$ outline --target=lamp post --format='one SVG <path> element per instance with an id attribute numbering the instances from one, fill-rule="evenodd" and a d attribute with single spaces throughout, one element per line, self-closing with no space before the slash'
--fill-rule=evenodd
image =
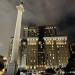
<path id="1" fill-rule="evenodd" d="M 7 74 L 5 75 L 14 75 L 15 71 L 16 66 L 15 68 L 16 64 L 18 53 L 19 48 L 20 36 L 21 27 L 22 15 L 24 11 L 23 2 L 21 2 L 20 5 L 19 5 L 16 7 L 18 12 L 17 15 L 17 19 L 16 24 L 14 37 L 13 42 L 12 49 L 11 60 L 8 66 L 7 70 Z"/>

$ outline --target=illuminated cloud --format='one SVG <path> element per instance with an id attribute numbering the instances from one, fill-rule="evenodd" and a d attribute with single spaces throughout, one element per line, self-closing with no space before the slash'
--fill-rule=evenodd
<path id="1" fill-rule="evenodd" d="M 57 26 L 58 26 L 59 30 L 62 32 L 66 32 L 71 33 L 74 37 L 75 29 L 74 31 L 75 27 L 75 22 L 74 24 L 75 20 L 75 0 L 24 0 L 24 5 L 25 11 L 23 15 L 23 22 L 22 24 L 30 23 L 33 24 L 38 24 L 42 25 L 49 24 L 53 24 Z M 8 50 L 9 44 L 9 40 L 12 35 L 13 37 L 15 27 L 16 19 L 17 12 L 16 11 L 16 4 L 18 4 L 19 0 L 0 0 L 0 42 L 2 42 L 4 46 L 5 47 L 1 47 L 2 51 L 2 52 L 6 57 L 7 55 L 7 53 L 6 53 Z M 68 18 L 72 17 L 71 20 Z M 68 22 L 70 21 L 71 23 Z"/>

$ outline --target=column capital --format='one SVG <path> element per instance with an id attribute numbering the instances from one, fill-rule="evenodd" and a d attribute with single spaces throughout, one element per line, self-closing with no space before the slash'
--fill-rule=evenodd
<path id="1" fill-rule="evenodd" d="M 16 6 L 17 10 L 20 11 L 24 12 L 24 9 L 23 4 L 19 4 L 21 5 Z"/>

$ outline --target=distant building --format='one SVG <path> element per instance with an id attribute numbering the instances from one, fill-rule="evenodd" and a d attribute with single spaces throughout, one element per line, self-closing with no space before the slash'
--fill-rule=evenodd
<path id="1" fill-rule="evenodd" d="M 27 37 L 27 44 L 28 42 L 27 47 L 27 66 L 28 64 L 30 68 L 34 68 L 38 66 L 43 67 L 41 66 L 50 67 L 59 67 L 60 65 L 64 66 L 68 63 L 69 55 L 69 47 L 68 40 L 67 36 L 58 36 L 57 34 L 56 27 L 51 25 L 52 26 L 38 26 L 40 27 L 34 26 L 30 26 L 23 29 L 24 30 L 23 33 L 23 38 L 26 37 Z M 26 32 L 27 30 L 27 34 Z"/>
<path id="2" fill-rule="evenodd" d="M 47 66 L 54 67 L 59 67 L 61 65 L 62 66 L 66 66 L 68 62 L 69 56 L 69 48 L 67 36 L 58 36 L 54 37 L 44 37 L 45 43 L 46 54 L 47 62 L 46 60 Z"/>
<path id="3" fill-rule="evenodd" d="M 45 37 L 56 36 L 57 35 L 57 31 L 55 26 L 51 25 L 49 26 L 45 26 L 44 31 L 44 35 Z"/>
<path id="4" fill-rule="evenodd" d="M 21 41 L 19 52 L 19 66 L 21 63 L 22 67 L 24 67 L 31 70 L 31 69 L 40 70 L 40 69 L 43 70 L 49 67 L 50 68 L 57 68 L 61 65 L 63 67 L 67 65 L 70 54 L 69 56 L 69 51 L 70 47 L 69 49 L 68 37 L 66 36 L 58 36 L 57 32 L 57 28 L 56 27 L 51 25 L 41 26 L 35 26 L 31 25 L 33 26 L 26 26 L 22 27 L 21 34 L 21 39 L 27 40 L 25 41 L 27 42 L 23 44 L 25 46 L 22 46 L 22 43 Z"/>

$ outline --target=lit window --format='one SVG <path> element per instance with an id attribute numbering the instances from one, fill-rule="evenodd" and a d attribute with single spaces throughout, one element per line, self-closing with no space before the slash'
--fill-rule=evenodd
<path id="1" fill-rule="evenodd" d="M 63 45 L 62 46 L 63 48 Z"/>
<path id="2" fill-rule="evenodd" d="M 58 44 L 57 47 L 58 48 L 59 48 Z"/>
<path id="3" fill-rule="evenodd" d="M 28 27 L 24 27 L 24 29 L 28 29 Z"/>
<path id="4" fill-rule="evenodd" d="M 61 65 L 61 63 L 58 64 Z"/>
<path id="5" fill-rule="evenodd" d="M 35 63 L 35 60 L 34 61 Z"/>
<path id="6" fill-rule="evenodd" d="M 55 26 L 54 28 L 56 28 Z"/>
<path id="7" fill-rule="evenodd" d="M 26 42 L 21 43 L 24 45 L 26 45 Z"/>
<path id="8" fill-rule="evenodd" d="M 26 54 L 24 54 L 24 57 L 26 57 Z"/>
<path id="9" fill-rule="evenodd" d="M 66 40 L 65 43 L 66 45 Z"/>
<path id="10" fill-rule="evenodd" d="M 40 47 L 43 48 L 42 44 L 41 43 Z"/>
<path id="11" fill-rule="evenodd" d="M 32 63 L 32 60 L 31 61 Z"/>
<path id="12" fill-rule="evenodd" d="M 54 60 L 54 57 L 53 58 Z"/>
<path id="13" fill-rule="evenodd" d="M 38 68 L 38 65 L 37 66 Z"/>
<path id="14" fill-rule="evenodd" d="M 41 65 L 38 66 L 41 67 Z"/>
<path id="15" fill-rule="evenodd" d="M 51 60 L 50 61 L 51 63 Z"/>
<path id="16" fill-rule="evenodd" d="M 45 65 L 45 62 L 44 63 Z"/>
<path id="17" fill-rule="evenodd" d="M 39 41 L 39 44 L 41 44 L 41 41 Z"/>
<path id="18" fill-rule="evenodd" d="M 36 66 L 34 66 L 34 69 L 36 69 Z"/>
<path id="19" fill-rule="evenodd" d="M 60 63 L 60 60 L 59 61 Z"/>
<path id="20" fill-rule="evenodd" d="M 30 69 L 32 69 L 32 66 L 30 66 Z"/>
<path id="21" fill-rule="evenodd" d="M 49 42 L 50 44 L 50 41 Z"/>
<path id="22" fill-rule="evenodd" d="M 51 57 L 51 54 L 50 55 Z"/>
<path id="23" fill-rule="evenodd" d="M 53 48 L 53 45 L 52 46 Z"/>
<path id="24" fill-rule="evenodd" d="M 49 64 L 52 65 L 52 63 Z"/>
<path id="25" fill-rule="evenodd" d="M 11 58 L 11 53 L 10 56 Z"/>
<path id="26" fill-rule="evenodd" d="M 68 60 L 67 61 L 68 63 Z"/>

